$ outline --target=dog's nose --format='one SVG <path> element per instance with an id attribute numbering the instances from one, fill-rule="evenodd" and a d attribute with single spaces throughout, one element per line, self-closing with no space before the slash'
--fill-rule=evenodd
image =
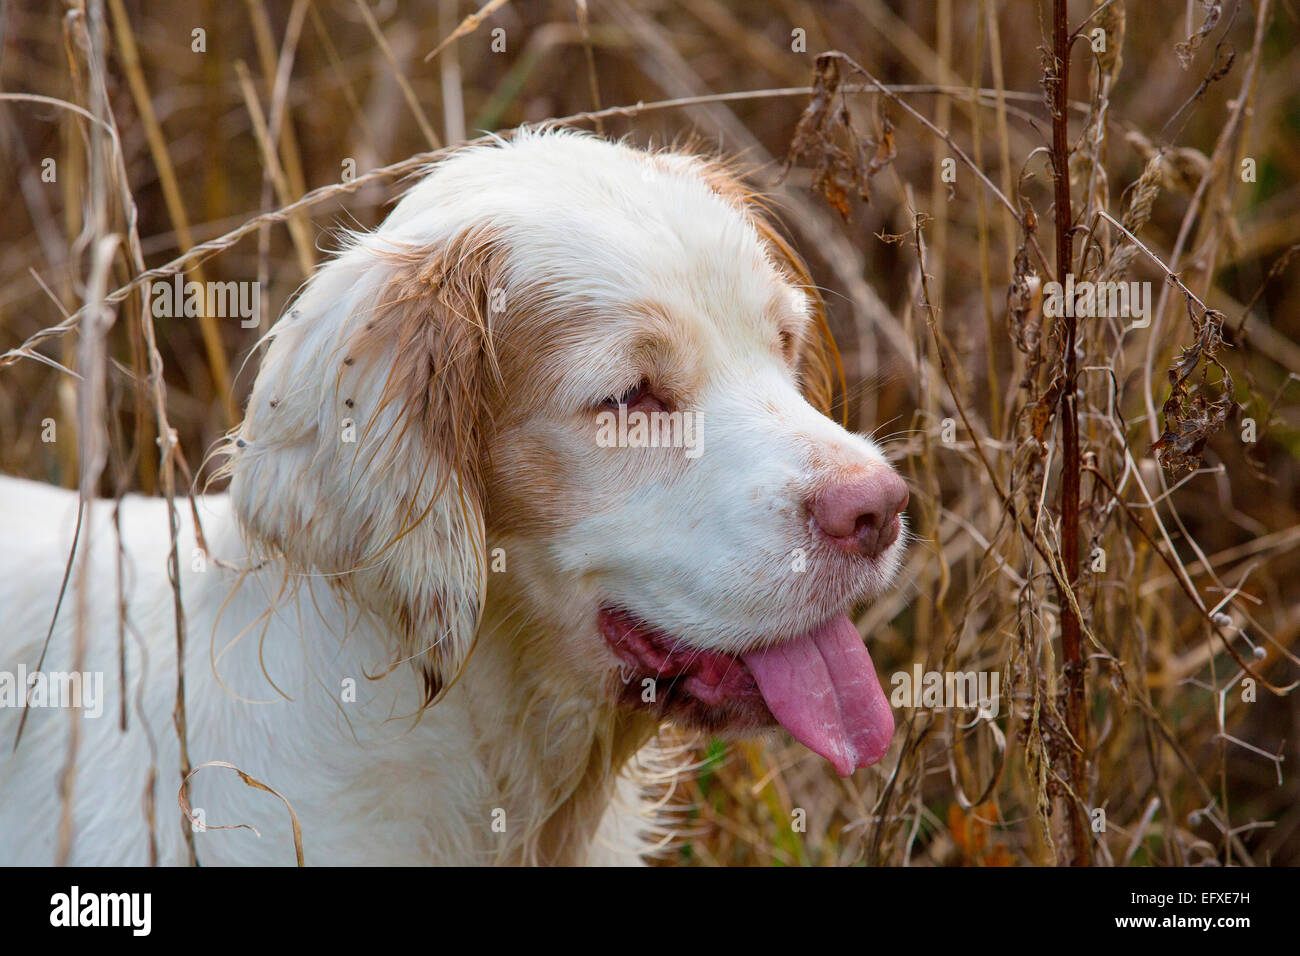
<path id="1" fill-rule="evenodd" d="M 897 539 L 900 529 L 899 515 L 907 506 L 909 494 L 906 484 L 892 469 L 881 468 L 849 481 L 833 485 L 820 492 L 809 504 L 809 509 L 819 528 L 840 547 L 871 557 L 879 556 Z"/>

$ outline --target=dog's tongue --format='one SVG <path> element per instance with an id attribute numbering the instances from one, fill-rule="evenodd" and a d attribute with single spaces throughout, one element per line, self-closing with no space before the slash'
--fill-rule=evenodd
<path id="1" fill-rule="evenodd" d="M 831 762 L 841 777 L 881 760 L 887 751 L 894 731 L 893 714 L 862 639 L 851 621 L 843 614 L 803 636 L 742 657 L 750 670 L 771 713 L 797 740 Z"/>

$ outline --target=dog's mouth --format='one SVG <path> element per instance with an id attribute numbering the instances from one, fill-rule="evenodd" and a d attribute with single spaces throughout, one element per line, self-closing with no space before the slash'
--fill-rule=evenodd
<path id="1" fill-rule="evenodd" d="M 634 671 L 631 679 L 624 675 L 628 700 L 654 704 L 663 715 L 718 730 L 746 724 L 761 726 L 778 722 L 803 744 L 832 763 L 841 777 L 880 761 L 887 751 L 894 731 L 893 714 L 861 636 L 843 613 L 804 633 L 762 649 L 735 655 L 696 648 L 618 608 L 602 608 L 598 616 L 601 632 L 615 654 Z M 641 687 L 647 679 L 654 682 L 654 694 L 647 697 Z"/>

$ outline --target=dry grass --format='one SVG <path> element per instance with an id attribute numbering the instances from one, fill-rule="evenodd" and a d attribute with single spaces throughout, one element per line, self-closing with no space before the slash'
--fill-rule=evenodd
<path id="1" fill-rule="evenodd" d="M 850 386 L 840 398 L 851 423 L 882 433 L 913 486 L 914 545 L 903 590 L 860 615 L 880 671 L 997 671 L 1004 695 L 998 718 L 926 708 L 900 710 L 896 746 L 880 769 L 842 781 L 800 746 L 771 742 L 703 747 L 701 773 L 677 784 L 690 832 L 664 854 L 666 862 L 720 864 L 887 863 L 993 865 L 1079 861 L 1107 864 L 1300 864 L 1300 797 L 1291 766 L 1300 729 L 1294 682 L 1300 621 L 1300 280 L 1290 258 L 1300 238 L 1300 21 L 1287 3 L 1062 2 L 1070 29 L 1083 25 L 1065 86 L 1053 50 L 1053 4 L 967 0 L 927 3 L 683 0 L 493 3 L 444 45 L 472 8 L 467 2 L 410 3 L 91 3 L 57 6 L 21 0 L 1 8 L 0 176 L 10 203 L 0 261 L 0 469 L 91 491 L 183 494 L 206 450 L 230 424 L 251 382 L 242 360 L 343 224 L 376 225 L 417 153 L 518 124 L 606 109 L 573 122 L 649 144 L 696 133 L 753 164 L 757 184 L 776 190 L 788 230 L 826 291 Z M 147 321 L 136 289 L 146 268 L 262 283 L 262 328 L 219 319 Z M 1149 329 L 1112 319 L 1055 320 L 1043 315 L 1042 285 L 1068 270 L 1078 279 L 1150 281 L 1156 302 Z M 798 126 L 800 147 L 783 185 L 777 185 Z M 58 422 L 59 441 L 41 442 L 43 419 Z M 191 52 L 193 29 L 205 29 L 206 53 Z M 1096 27 L 1108 38 L 1104 53 L 1089 45 Z M 813 62 L 832 47 L 848 58 Z M 1053 182 L 1054 157 L 1070 177 Z"/>

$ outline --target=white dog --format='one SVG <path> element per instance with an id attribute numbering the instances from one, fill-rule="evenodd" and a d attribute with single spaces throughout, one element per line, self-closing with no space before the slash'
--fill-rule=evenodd
<path id="1" fill-rule="evenodd" d="M 781 725 L 845 774 L 881 759 L 890 744 L 894 718 L 848 608 L 888 588 L 900 561 L 907 488 L 873 443 L 828 419 L 833 344 L 807 270 L 723 165 L 674 152 L 649 153 L 572 132 L 549 131 L 459 151 L 430 170 L 374 234 L 358 235 L 314 276 L 273 331 L 240 428 L 224 451 L 229 493 L 197 498 L 206 551 L 181 498 L 180 581 L 188 639 L 184 672 L 189 762 L 227 761 L 282 794 L 299 819 L 306 862 L 318 864 L 614 863 L 638 861 L 646 833 L 632 768 L 662 721 L 730 736 Z M 181 758 L 172 716 L 177 679 L 167 511 L 162 500 L 127 497 L 120 515 L 125 626 L 119 636 L 118 558 L 110 501 L 91 507 L 86 653 L 83 709 L 57 708 L 58 668 L 71 668 L 77 613 L 75 573 L 41 673 L 33 677 L 71 542 L 77 500 L 71 492 L 0 478 L 0 665 L 10 677 L 0 716 L 0 863 L 52 863 L 59 838 L 60 780 L 72 720 L 80 724 L 69 842 L 72 863 L 113 864 L 188 861 L 186 823 L 177 808 Z M 191 803 L 201 824 L 256 826 L 193 833 L 200 864 L 292 864 L 290 814 L 278 800 L 217 765 L 193 776 Z M 20 746 L 12 746 L 25 697 L 33 697 Z M 125 649 L 125 731 L 118 639 Z"/>

